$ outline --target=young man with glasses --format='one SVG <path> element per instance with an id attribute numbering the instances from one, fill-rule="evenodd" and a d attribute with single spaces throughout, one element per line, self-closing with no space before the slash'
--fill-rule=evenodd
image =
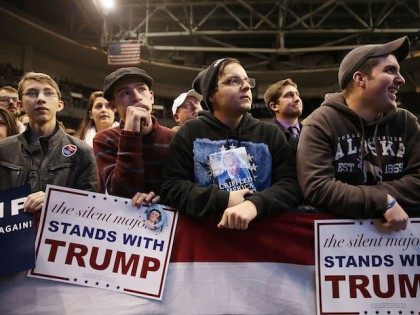
<path id="1" fill-rule="evenodd" d="M 17 125 L 19 129 L 19 133 L 22 133 L 25 129 L 25 128 L 24 124 L 19 121 L 18 118 L 22 115 L 21 108 L 18 104 L 19 99 L 18 96 L 18 91 L 14 88 L 10 86 L 5 86 L 0 88 L 0 107 L 1 107 L 7 110 L 14 115 Z"/>
<path id="2" fill-rule="evenodd" d="M 276 126 L 255 119 L 247 112 L 251 109 L 252 99 L 251 88 L 255 87 L 255 80 L 248 77 L 246 72 L 237 59 L 223 58 L 216 61 L 198 75 L 193 84 L 194 89 L 203 96 L 207 111 L 200 112 L 198 118 L 186 122 L 176 135 L 170 145 L 163 177 L 161 191 L 164 202 L 191 216 L 200 217 L 215 215 L 220 219 L 218 228 L 246 229 L 251 221 L 257 217 L 273 212 L 292 209 L 298 202 L 298 189 L 293 155 L 284 135 Z M 227 169 L 223 164 L 223 157 L 229 152 L 234 153 L 243 163 L 247 170 L 246 174 L 226 185 L 219 185 L 217 178 Z"/>
<path id="3" fill-rule="evenodd" d="M 50 184 L 85 190 L 98 191 L 97 169 L 94 157 L 90 147 L 82 141 L 66 134 L 59 126 L 56 116 L 58 112 L 62 110 L 64 106 L 58 86 L 47 74 L 30 72 L 25 74 L 19 83 L 18 88 L 19 99 L 18 106 L 22 106 L 29 118 L 28 128 L 22 134 L 6 138 L 0 142 L 0 190 L 20 186 L 27 183 L 31 184 L 31 192 L 25 204 L 25 211 L 31 212 L 39 211 L 42 207 L 45 194 L 46 185 Z"/>

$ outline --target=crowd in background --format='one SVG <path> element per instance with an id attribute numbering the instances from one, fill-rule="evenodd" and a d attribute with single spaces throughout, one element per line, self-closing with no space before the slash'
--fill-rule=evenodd
<path id="1" fill-rule="evenodd" d="M 103 90 L 90 93 L 84 118 L 74 136 L 69 136 L 56 116 L 66 105 L 62 92 L 56 81 L 46 74 L 31 72 L 24 74 L 16 89 L 10 86 L 0 87 L 0 105 L 14 115 L 3 115 L 0 121 L 6 139 L 0 142 L 0 164 L 1 190 L 30 182 L 32 193 L 24 205 L 27 212 L 38 212 L 42 207 L 46 185 L 51 184 L 103 192 L 132 199 L 133 206 L 162 202 L 194 217 L 220 216 L 219 228 L 247 229 L 251 221 L 268 215 L 274 211 L 289 211 L 304 203 L 353 218 L 383 217 L 385 229 L 397 231 L 407 228 L 408 214 L 418 216 L 420 204 L 418 192 L 420 185 L 420 127 L 415 115 L 397 105 L 397 92 L 405 82 L 398 65 L 407 57 L 410 48 L 408 38 L 403 37 L 385 44 L 359 46 L 349 52 L 341 62 L 337 78 L 342 92 L 327 93 L 323 103 L 305 121 L 301 121 L 303 105 L 298 85 L 288 78 L 275 82 L 264 92 L 264 103 L 274 116 L 270 122 L 261 121 L 250 115 L 253 99 L 251 91 L 256 85 L 255 79 L 249 76 L 239 60 L 232 58 L 220 58 L 199 73 L 191 85 L 192 89 L 180 94 L 173 102 L 172 115 L 179 127 L 171 129 L 161 124 L 153 114 L 155 98 L 152 76 L 142 69 L 135 67 L 119 68 L 104 78 Z M 19 120 L 24 112 L 30 121 L 27 127 Z"/>

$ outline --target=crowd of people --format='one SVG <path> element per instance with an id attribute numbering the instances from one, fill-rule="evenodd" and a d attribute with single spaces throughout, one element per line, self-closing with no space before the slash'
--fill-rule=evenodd
<path id="1" fill-rule="evenodd" d="M 276 211 L 291 211 L 303 203 L 350 218 L 382 217 L 384 229 L 398 231 L 406 228 L 409 216 L 420 216 L 420 127 L 415 115 L 397 106 L 396 94 L 405 81 L 400 72 L 400 64 L 409 52 L 409 38 L 403 37 L 384 44 L 361 46 L 350 51 L 341 62 L 337 78 L 342 92 L 327 94 L 323 103 L 304 121 L 300 120 L 303 106 L 297 83 L 285 78 L 269 86 L 264 95 L 264 102 L 274 115 L 272 122 L 259 121 L 250 114 L 252 99 L 251 89 L 255 86 L 255 79 L 250 78 L 239 60 L 232 58 L 218 59 L 198 74 L 189 90 L 179 95 L 173 102 L 172 111 L 177 127 L 171 129 L 161 125 L 152 114 L 154 101 L 153 77 L 142 69 L 135 67 L 120 68 L 104 78 L 103 91 L 93 92 L 89 98 L 87 112 L 74 137 L 65 133 L 55 115 L 65 107 L 57 83 L 47 74 L 31 72 L 24 74 L 16 89 L 10 86 L 0 87 L 0 139 L 0 190 L 30 183 L 32 192 L 25 203 L 25 212 L 38 212 L 42 207 L 47 183 L 130 198 L 134 207 L 160 202 L 169 205 L 188 215 L 196 217 L 217 216 L 219 228 L 246 229 L 253 220 L 265 217 Z M 26 117 L 25 124 L 19 117 Z"/>

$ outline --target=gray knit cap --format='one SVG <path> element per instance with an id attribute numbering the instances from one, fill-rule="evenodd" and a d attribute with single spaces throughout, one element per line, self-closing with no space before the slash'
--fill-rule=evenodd
<path id="1" fill-rule="evenodd" d="M 212 105 L 209 100 L 210 94 L 215 88 L 217 82 L 216 82 L 220 67 L 223 61 L 230 58 L 222 58 L 215 61 L 207 68 L 201 71 L 194 80 L 192 86 L 195 91 L 202 95 L 205 105 L 206 109 L 213 111 Z"/>

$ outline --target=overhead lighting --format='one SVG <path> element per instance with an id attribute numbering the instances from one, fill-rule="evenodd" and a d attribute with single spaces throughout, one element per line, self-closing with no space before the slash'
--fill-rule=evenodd
<path id="1" fill-rule="evenodd" d="M 113 0 L 100 0 L 100 3 L 103 9 L 107 11 L 109 11 L 113 9 L 114 9 L 115 5 L 115 1 Z"/>

